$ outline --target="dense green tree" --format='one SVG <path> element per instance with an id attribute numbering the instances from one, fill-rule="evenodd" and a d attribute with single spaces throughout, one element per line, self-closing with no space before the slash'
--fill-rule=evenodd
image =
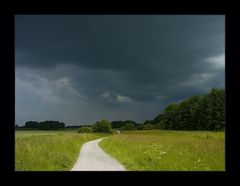
<path id="1" fill-rule="evenodd" d="M 159 129 L 164 129 L 162 130 L 166 129 L 166 122 L 165 124 L 164 120 L 161 120 L 159 123 Z"/>
<path id="2" fill-rule="evenodd" d="M 199 117 L 196 116 L 200 104 L 202 100 L 202 97 L 200 96 L 193 96 L 183 101 L 179 104 L 177 115 L 177 119 L 178 125 L 177 129 L 184 130 L 197 130 L 199 121 Z"/>
<path id="3" fill-rule="evenodd" d="M 92 126 L 93 132 L 101 132 L 108 133 L 112 132 L 112 127 L 110 122 L 106 120 L 102 120 L 97 122 Z"/>
<path id="4" fill-rule="evenodd" d="M 151 122 L 151 124 L 155 124 L 160 123 L 163 119 L 163 114 L 160 114 L 156 116 Z"/>
<path id="5" fill-rule="evenodd" d="M 161 119 L 156 119 L 157 117 L 152 121 L 160 120 L 160 129 L 187 130 L 221 130 L 225 129 L 225 93 L 224 89 L 219 89 L 213 88 L 209 93 L 201 96 L 193 96 L 188 98 L 184 100 L 180 103 L 178 105 L 174 103 L 167 106 L 164 111 L 162 115 L 159 115 Z M 159 124 L 156 126 L 159 127 Z"/>
<path id="6" fill-rule="evenodd" d="M 111 124 L 113 129 L 119 129 L 124 125 L 126 124 L 122 121 L 112 121 Z"/>
<path id="7" fill-rule="evenodd" d="M 177 128 L 176 126 L 177 124 L 177 120 L 176 116 L 177 114 L 178 104 L 174 103 L 173 103 L 169 105 L 164 109 L 164 114 L 163 119 L 164 117 L 163 121 L 165 122 L 165 129 L 173 129 L 173 130 Z"/>
<path id="8" fill-rule="evenodd" d="M 224 89 L 221 89 L 219 90 L 215 88 L 212 88 L 209 94 L 205 95 L 198 109 L 198 114 L 197 114 L 200 119 L 200 127 L 201 129 L 214 130 L 221 130 L 225 128 L 225 93 Z"/>

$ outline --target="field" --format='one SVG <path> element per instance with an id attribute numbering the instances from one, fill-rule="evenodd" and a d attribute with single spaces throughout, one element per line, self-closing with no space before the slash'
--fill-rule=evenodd
<path id="1" fill-rule="evenodd" d="M 104 139 L 99 145 L 108 153 L 114 157 L 120 162 L 129 170 L 167 171 L 225 171 L 225 132 L 206 132 L 198 131 L 200 132 L 176 131 L 166 131 L 154 130 L 152 131 L 142 131 L 124 132 L 119 135 L 115 135 Z"/>
<path id="2" fill-rule="evenodd" d="M 128 170 L 147 171 L 225 171 L 225 132 L 181 131 L 169 131 L 153 130 L 151 131 L 139 131 L 123 132 L 119 135 L 112 135 L 102 141 L 100 145 L 107 153 L 111 155 L 124 165 Z M 63 171 L 70 170 L 74 164 L 78 156 L 80 148 L 85 142 L 106 136 L 108 134 L 91 133 L 93 134 L 79 134 L 75 131 L 16 131 L 15 144 L 15 171 Z"/>
<path id="3" fill-rule="evenodd" d="M 80 148 L 85 142 L 105 136 L 107 134 L 79 134 L 75 131 L 59 131 L 61 132 L 51 131 L 48 132 L 44 131 L 17 131 L 15 139 L 15 171 L 50 171 L 52 170 L 57 171 L 61 171 L 70 170 L 74 164 L 78 156 Z"/>

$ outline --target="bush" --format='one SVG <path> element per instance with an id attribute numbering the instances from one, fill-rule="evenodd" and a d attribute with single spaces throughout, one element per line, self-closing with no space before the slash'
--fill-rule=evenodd
<path id="1" fill-rule="evenodd" d="M 82 127 L 80 128 L 79 128 L 77 132 L 80 133 L 92 133 L 93 131 L 91 127 Z"/>
<path id="2" fill-rule="evenodd" d="M 93 132 L 99 132 L 110 133 L 112 132 L 112 128 L 111 123 L 105 120 L 101 120 L 100 122 L 97 122 L 92 126 Z"/>

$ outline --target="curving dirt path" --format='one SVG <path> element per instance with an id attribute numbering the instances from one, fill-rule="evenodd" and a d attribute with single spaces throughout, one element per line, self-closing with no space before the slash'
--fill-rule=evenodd
<path id="1" fill-rule="evenodd" d="M 72 169 L 72 171 L 124 171 L 126 170 L 123 165 L 121 165 L 118 161 L 114 159 L 109 155 L 104 152 L 99 146 L 98 143 L 104 138 L 102 138 L 88 142 L 83 145 L 81 149 L 80 154 L 77 161 Z"/>

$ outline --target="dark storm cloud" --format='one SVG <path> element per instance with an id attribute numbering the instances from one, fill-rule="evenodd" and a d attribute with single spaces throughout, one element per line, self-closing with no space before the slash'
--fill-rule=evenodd
<path id="1" fill-rule="evenodd" d="M 42 98 L 59 102 L 65 99 L 73 101 L 76 105 L 84 101 L 85 108 L 89 108 L 88 113 L 94 106 L 104 117 L 104 112 L 106 117 L 115 116 L 115 118 L 132 115 L 134 119 L 139 120 L 148 119 L 152 114 L 160 112 L 165 104 L 183 99 L 190 95 L 204 93 L 212 87 L 224 87 L 224 57 L 225 53 L 224 32 L 225 23 L 224 16 L 174 16 L 152 15 L 79 15 L 29 16 L 17 15 L 15 19 L 15 41 L 16 77 Z M 70 110 L 76 107 L 80 113 L 81 108 L 72 105 Z M 21 92 L 20 100 L 25 96 Z M 146 108 L 152 108 L 152 110 L 147 111 Z M 140 109 L 139 105 L 146 106 Z M 97 113 L 93 118 L 98 118 Z"/>
<path id="2" fill-rule="evenodd" d="M 173 64 L 184 63 L 192 63 L 192 61 L 210 54 L 223 52 L 223 35 L 224 23 L 222 19 L 216 16 L 119 16 L 113 16 L 16 16 L 16 51 L 22 52 L 22 56 L 30 59 L 15 63 L 18 65 L 45 66 L 67 62 L 77 64 L 91 68 L 104 68 L 121 70 L 122 69 L 133 68 L 138 65 L 155 62 L 156 63 L 161 62 L 167 64 L 172 61 Z M 179 57 L 184 58 L 184 61 L 179 61 Z"/>

